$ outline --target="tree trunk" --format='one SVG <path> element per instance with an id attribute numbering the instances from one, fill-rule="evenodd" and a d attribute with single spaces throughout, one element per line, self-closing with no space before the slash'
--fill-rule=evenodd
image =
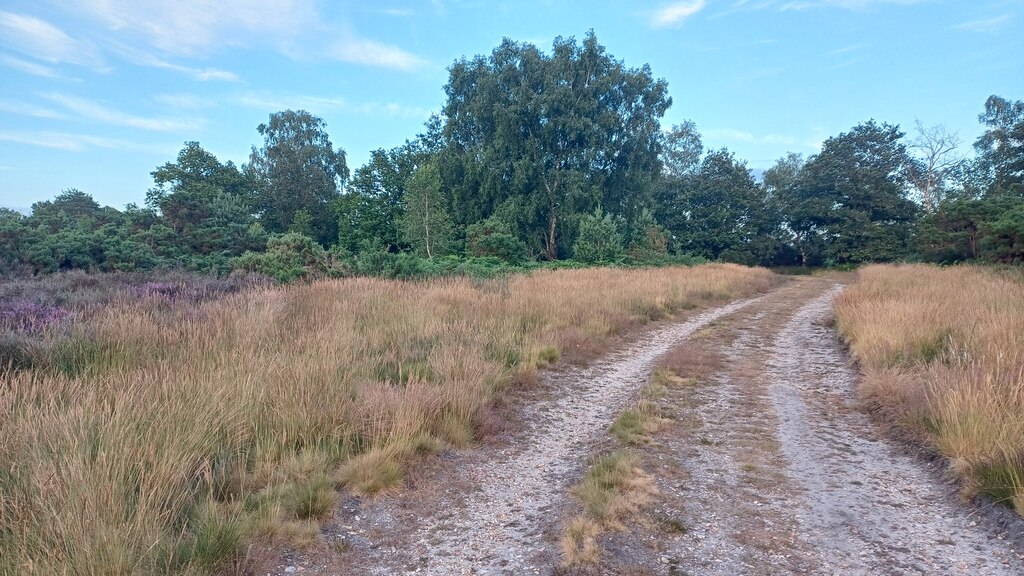
<path id="1" fill-rule="evenodd" d="M 425 242 L 425 246 L 428 259 L 432 259 L 432 254 L 430 244 L 430 222 L 429 193 L 424 193 L 424 222 Z"/>
<path id="2" fill-rule="evenodd" d="M 549 225 L 547 239 L 547 258 L 552 261 L 557 260 L 556 222 L 557 217 L 556 212 L 556 207 L 551 207 L 549 214 Z"/>

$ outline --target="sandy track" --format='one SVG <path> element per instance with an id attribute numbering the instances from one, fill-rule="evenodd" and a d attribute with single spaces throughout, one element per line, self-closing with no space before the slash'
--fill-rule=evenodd
<path id="1" fill-rule="evenodd" d="M 312 552 L 286 558 L 277 571 L 308 574 L 552 574 L 558 565 L 557 542 L 562 522 L 573 512 L 568 490 L 597 448 L 609 444 L 606 430 L 616 412 L 629 404 L 665 352 L 683 343 L 721 361 L 700 386 L 675 390 L 662 402 L 679 417 L 676 424 L 642 452 L 663 493 L 652 511 L 628 532 L 610 534 L 601 540 L 608 552 L 601 565 L 582 572 L 614 574 L 1024 574 L 1024 522 L 1008 511 L 957 501 L 955 490 L 930 464 L 881 438 L 875 425 L 852 405 L 855 376 L 826 321 L 838 286 L 833 278 L 796 279 L 767 295 L 707 311 L 681 323 L 661 325 L 641 339 L 590 367 L 551 373 L 534 397 L 516 404 L 509 412 L 517 424 L 492 444 L 435 458 L 413 481 L 413 487 L 398 497 L 372 502 L 349 499 L 324 531 L 327 544 Z"/>
<path id="2" fill-rule="evenodd" d="M 595 439 L 602 437 L 615 413 L 626 405 L 647 380 L 657 358 L 675 344 L 714 321 L 758 302 L 762 297 L 738 301 L 700 313 L 685 322 L 662 324 L 625 348 L 588 367 L 546 374 L 549 397 L 535 399 L 519 407 L 513 417 L 526 423 L 497 445 L 461 452 L 449 458 L 411 493 L 349 510 L 348 517 L 328 529 L 345 536 L 351 550 L 339 557 L 323 552 L 289 560 L 305 574 L 386 574 L 413 573 L 443 575 L 549 573 L 557 561 L 557 532 L 569 485 L 574 482 L 590 455 Z"/>
<path id="3" fill-rule="evenodd" d="M 683 344 L 717 359 L 717 365 L 698 386 L 674 391 L 663 403 L 679 415 L 678 424 L 643 451 L 648 469 L 656 475 L 662 494 L 647 522 L 604 540 L 608 552 L 602 565 L 590 572 L 602 574 L 713 574 L 960 575 L 1024 574 L 1024 522 L 1010 511 L 982 503 L 962 503 L 954 486 L 942 478 L 938 463 L 926 461 L 881 436 L 875 423 L 856 409 L 853 394 L 856 376 L 828 323 L 833 296 L 842 288 L 831 278 L 799 279 Z M 664 529 L 665 519 L 686 527 L 684 533 Z"/>
<path id="4" fill-rule="evenodd" d="M 849 409 L 853 402 L 851 395 L 856 377 L 836 344 L 832 331 L 821 324 L 829 317 L 836 287 L 799 309 L 776 339 L 767 369 L 778 379 L 771 388 L 772 405 L 779 416 L 778 432 L 788 465 L 788 476 L 801 486 L 801 506 L 795 511 L 801 528 L 800 537 L 821 552 L 821 573 L 852 574 L 1024 574 L 1024 564 L 993 527 L 970 508 L 957 502 L 948 484 L 936 481 L 935 471 L 927 469 L 921 460 L 903 453 L 876 435 L 875 428 L 865 415 Z"/>

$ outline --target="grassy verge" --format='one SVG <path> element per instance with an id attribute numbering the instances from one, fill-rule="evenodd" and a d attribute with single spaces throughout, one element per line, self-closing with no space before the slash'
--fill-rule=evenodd
<path id="1" fill-rule="evenodd" d="M 598 457 L 591 465 L 580 482 L 572 488 L 572 493 L 582 506 L 582 512 L 571 520 L 564 529 L 561 545 L 564 566 L 595 564 L 600 558 L 600 549 L 596 538 L 606 530 L 624 529 L 624 521 L 636 514 L 642 507 L 648 504 L 657 492 L 653 478 L 639 468 L 640 457 L 632 452 L 621 450 Z"/>
<path id="2" fill-rule="evenodd" d="M 916 265 L 912 266 L 869 266 L 859 271 L 857 282 L 836 300 L 836 320 L 839 329 L 862 368 L 863 376 L 860 392 L 866 402 L 903 433 L 949 459 L 952 470 L 962 479 L 965 495 L 983 494 L 1013 507 L 1024 516 L 1024 285 L 1019 276 L 973 267 L 940 268 Z"/>
<path id="3" fill-rule="evenodd" d="M 617 450 L 598 457 L 588 468 L 582 480 L 570 490 L 580 506 L 580 511 L 565 524 L 561 540 L 562 562 L 563 568 L 598 564 L 602 552 L 597 540 L 604 531 L 625 529 L 625 523 L 636 516 L 658 493 L 653 477 L 640 468 L 641 455 L 629 450 Z M 609 428 L 609 434 L 624 444 L 634 446 L 648 444 L 657 432 L 670 422 L 658 402 L 668 394 L 670 388 L 694 385 L 694 380 L 681 378 L 668 367 L 659 367 L 652 372 L 648 382 L 640 391 L 641 400 L 634 406 L 619 413 Z"/>
<path id="4" fill-rule="evenodd" d="M 48 353 L 0 374 L 0 574 L 202 574 L 237 568 L 242 549 L 255 541 L 299 546 L 319 539 L 318 521 L 333 514 L 337 487 L 371 495 L 397 490 L 407 467 L 425 454 L 474 441 L 500 392 L 567 354 L 599 350 L 609 338 L 651 318 L 765 291 L 772 279 L 769 271 L 730 265 L 709 265 L 690 268 L 558 270 L 484 280 L 454 278 L 412 283 L 366 278 L 355 278 L 281 287 L 259 287 L 207 301 L 169 298 L 158 291 L 91 310 L 86 320 L 32 335 Z"/>

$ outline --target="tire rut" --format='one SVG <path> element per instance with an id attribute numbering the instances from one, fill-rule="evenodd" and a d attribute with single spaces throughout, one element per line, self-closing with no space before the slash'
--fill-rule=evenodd
<path id="1" fill-rule="evenodd" d="M 568 490 L 600 443 L 608 441 L 607 428 L 616 413 L 630 403 L 665 353 L 681 345 L 695 347 L 722 360 L 700 385 L 673 390 L 662 402 L 679 417 L 675 425 L 640 450 L 662 493 L 653 509 L 626 532 L 606 534 L 600 541 L 607 553 L 601 564 L 579 573 L 638 575 L 673 574 L 884 574 L 1024 574 L 1024 521 L 1010 513 L 959 501 L 954 486 L 942 478 L 935 463 L 929 463 L 883 438 L 870 418 L 857 410 L 853 392 L 857 377 L 828 322 L 833 297 L 843 288 L 834 277 L 796 279 L 765 295 L 709 310 L 680 323 L 663 325 L 623 349 L 583 369 L 571 368 L 545 375 L 545 396 L 517 403 L 511 413 L 518 426 L 486 446 L 441 455 L 407 493 L 382 501 L 347 500 L 325 537 L 345 542 L 343 550 L 287 559 L 304 574 L 551 574 L 558 566 L 557 539 L 571 511 Z"/>
<path id="2" fill-rule="evenodd" d="M 779 424 L 778 433 L 788 465 L 787 475 L 802 487 L 802 505 L 795 512 L 801 528 L 800 537 L 820 551 L 821 573 L 850 574 L 1024 574 L 1024 563 L 996 526 L 969 506 L 959 503 L 951 485 L 937 480 L 937 473 L 920 459 L 904 453 L 879 436 L 876 428 L 866 415 L 853 409 L 856 374 L 848 365 L 831 329 L 824 325 L 831 313 L 832 300 L 841 288 L 837 286 L 800 309 L 777 337 L 768 367 L 776 377 L 771 396 Z"/>
<path id="3" fill-rule="evenodd" d="M 657 477 L 662 496 L 649 513 L 624 533 L 608 535 L 602 542 L 607 553 L 600 566 L 578 573 L 610 575 L 886 575 L 997 575 L 1024 574 L 1024 522 L 1010 511 L 987 504 L 961 502 L 952 483 L 942 476 L 939 462 L 930 462 L 884 437 L 875 422 L 858 410 L 854 394 L 857 376 L 829 323 L 833 297 L 843 288 L 834 277 L 798 279 L 673 351 L 686 359 L 696 351 L 719 358 L 712 371 L 696 385 L 674 389 L 662 403 L 679 415 L 676 425 L 643 449 L 646 470 Z"/>
<path id="4" fill-rule="evenodd" d="M 351 508 L 356 521 L 344 527 L 352 537 L 346 563 L 319 562 L 316 558 L 303 567 L 303 574 L 389 574 L 412 573 L 436 575 L 549 573 L 558 562 L 557 547 L 558 523 L 569 485 L 575 480 L 617 411 L 625 406 L 647 380 L 657 358 L 680 341 L 715 321 L 763 300 L 761 295 L 698 313 L 688 320 L 660 326 L 623 349 L 583 369 L 570 369 L 549 374 L 554 395 L 520 406 L 515 417 L 526 424 L 501 446 L 462 452 L 449 459 L 434 486 L 436 493 L 425 515 L 422 507 L 404 508 L 399 498 Z"/>

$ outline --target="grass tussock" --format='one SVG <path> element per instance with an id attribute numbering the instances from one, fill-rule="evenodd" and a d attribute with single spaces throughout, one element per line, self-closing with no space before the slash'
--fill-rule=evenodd
<path id="1" fill-rule="evenodd" d="M 914 264 L 910 266 L 869 266 L 859 272 L 857 282 L 836 299 L 836 324 L 864 372 L 860 392 L 868 406 L 882 414 L 887 421 L 896 423 L 899 430 L 948 458 L 952 469 L 962 480 L 966 496 L 983 494 L 1011 506 L 1024 516 L 1024 282 L 1009 275 L 974 267 L 939 268 Z"/>
<path id="2" fill-rule="evenodd" d="M 641 401 L 635 407 L 624 410 L 615 419 L 609 429 L 612 436 L 627 444 L 634 445 L 648 444 L 651 440 L 651 435 L 657 432 L 667 420 L 662 415 L 661 410 L 655 403 L 648 401 Z M 651 390 L 650 386 L 644 390 Z"/>
<path id="3" fill-rule="evenodd" d="M 639 468 L 639 456 L 632 452 L 621 450 L 601 456 L 593 462 L 580 482 L 572 488 L 572 493 L 582 506 L 582 513 L 570 521 L 563 532 L 561 546 L 564 566 L 598 562 L 600 552 L 596 539 L 603 531 L 624 529 L 624 522 L 635 515 L 652 500 L 657 491 L 653 478 Z"/>
<path id="4" fill-rule="evenodd" d="M 491 280 L 447 279 L 416 283 L 357 278 L 282 287 L 260 286 L 210 299 L 157 296 L 115 300 L 60 323 L 60 331 L 31 325 L 33 345 L 46 352 L 0 373 L 0 574 L 157 574 L 208 573 L 230 564 L 240 547 L 258 538 L 301 546 L 318 540 L 317 519 L 327 517 L 335 504 L 331 485 L 339 484 L 361 494 L 388 492 L 400 486 L 404 470 L 418 455 L 472 442 L 488 421 L 490 407 L 505 387 L 534 378 L 538 362 L 552 363 L 570 347 L 599 350 L 610 337 L 650 318 L 650 309 L 674 312 L 766 290 L 771 273 L 732 265 L 642 270 L 595 269 L 548 271 Z"/>

